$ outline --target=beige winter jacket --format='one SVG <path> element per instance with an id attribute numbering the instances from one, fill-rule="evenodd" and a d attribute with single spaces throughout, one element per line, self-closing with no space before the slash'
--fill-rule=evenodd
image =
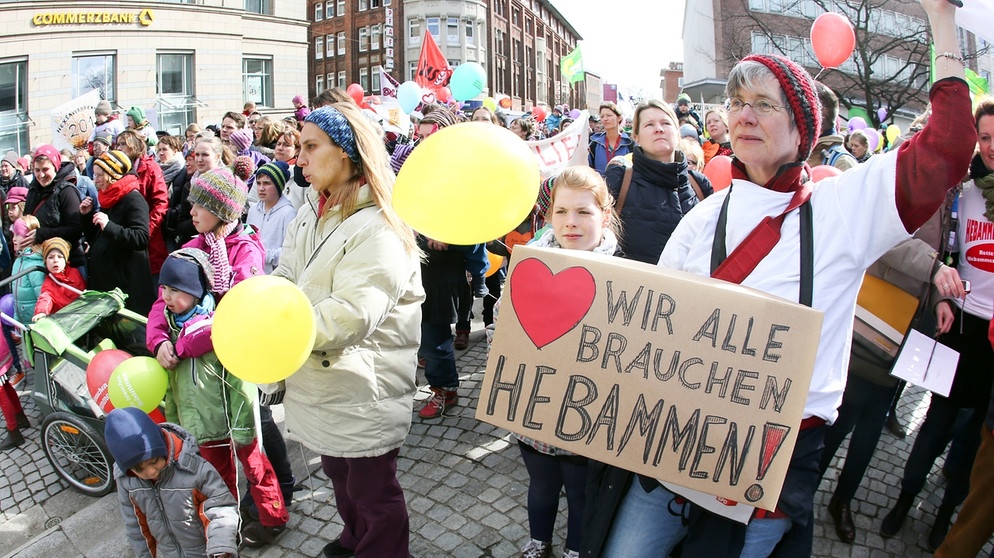
<path id="1" fill-rule="evenodd" d="M 287 231 L 281 261 L 273 275 L 286 277 L 300 287 L 311 301 L 317 322 L 317 337 L 312 353 L 301 369 L 286 380 L 285 403 L 287 435 L 323 455 L 352 458 L 379 456 L 402 445 L 411 425 L 417 354 L 420 338 L 421 304 L 424 298 L 418 255 L 407 252 L 364 186 L 359 193 L 359 209 L 343 223 L 334 209 L 317 218 L 317 194 L 312 191 Z"/>

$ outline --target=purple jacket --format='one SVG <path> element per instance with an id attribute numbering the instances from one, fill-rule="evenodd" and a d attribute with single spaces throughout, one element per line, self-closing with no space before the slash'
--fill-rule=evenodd
<path id="1" fill-rule="evenodd" d="M 235 285 L 247 278 L 264 274 L 264 248 L 256 233 L 250 234 L 245 229 L 231 233 L 225 240 L 229 261 L 232 268 L 231 286 Z M 153 305 L 149 315 L 146 334 L 147 348 L 154 356 L 161 343 L 170 340 L 170 329 L 165 314 L 165 308 L 160 289 L 156 301 Z M 199 234 L 182 247 L 187 248 L 196 248 L 207 252 L 208 250 L 203 234 Z"/>

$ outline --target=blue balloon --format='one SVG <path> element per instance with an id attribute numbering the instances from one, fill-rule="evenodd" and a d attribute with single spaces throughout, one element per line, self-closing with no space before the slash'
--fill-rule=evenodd
<path id="1" fill-rule="evenodd" d="M 457 101 L 463 101 L 474 98 L 482 92 L 486 85 L 487 78 L 485 69 L 480 64 L 473 62 L 469 62 L 458 65 L 454 70 L 449 83 L 449 87 L 452 95 Z"/>
<path id="2" fill-rule="evenodd" d="M 397 90 L 397 98 L 401 108 L 406 113 L 410 113 L 414 111 L 422 101 L 422 90 L 420 86 L 413 81 L 408 81 L 401 84 Z"/>

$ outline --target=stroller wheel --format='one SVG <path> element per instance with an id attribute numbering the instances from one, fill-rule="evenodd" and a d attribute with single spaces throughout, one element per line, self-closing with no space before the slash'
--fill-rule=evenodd
<path id="1" fill-rule="evenodd" d="M 64 412 L 55 412 L 45 418 L 42 428 L 42 443 L 45 454 L 57 472 L 71 487 L 80 492 L 92 496 L 102 496 L 114 490 L 113 461 L 101 436 L 80 418 L 72 414 Z"/>

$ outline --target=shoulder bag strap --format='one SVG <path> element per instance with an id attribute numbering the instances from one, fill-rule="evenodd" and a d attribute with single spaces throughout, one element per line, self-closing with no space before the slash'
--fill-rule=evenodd
<path id="1" fill-rule="evenodd" d="M 633 166 L 629 165 L 626 165 L 624 176 L 618 198 L 615 205 L 616 212 L 620 216 L 631 184 L 633 173 Z"/>
<path id="2" fill-rule="evenodd" d="M 688 176 L 689 182 L 695 193 L 699 201 L 704 201 L 705 197 L 701 188 L 691 172 L 688 170 L 687 174 Z"/>

